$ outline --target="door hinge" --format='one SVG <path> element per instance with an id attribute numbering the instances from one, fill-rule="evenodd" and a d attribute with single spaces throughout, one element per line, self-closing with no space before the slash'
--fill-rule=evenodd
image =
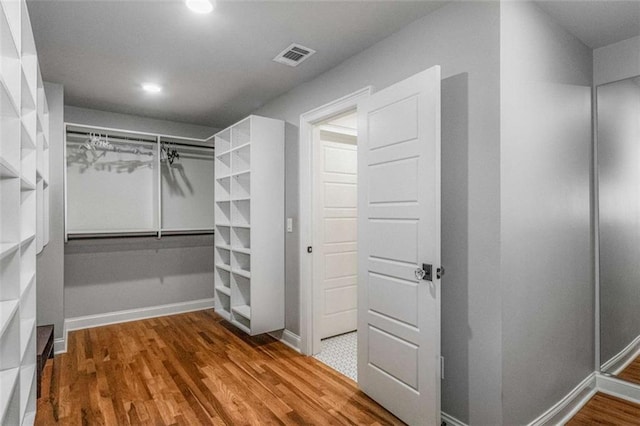
<path id="1" fill-rule="evenodd" d="M 307 253 L 312 253 L 313 251 L 313 250 L 312 246 L 308 246 L 307 249 Z"/>
<path id="2" fill-rule="evenodd" d="M 442 381 L 445 377 L 445 368 L 444 363 L 445 361 L 443 356 L 440 356 L 441 366 L 441 379 Z"/>

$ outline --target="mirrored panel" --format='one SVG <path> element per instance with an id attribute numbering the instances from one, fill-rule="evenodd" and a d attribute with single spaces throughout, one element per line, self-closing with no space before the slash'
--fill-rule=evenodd
<path id="1" fill-rule="evenodd" d="M 640 384 L 640 77 L 632 77 L 597 87 L 597 153 L 598 165 L 600 276 L 600 351 L 601 371 L 630 382 Z"/>

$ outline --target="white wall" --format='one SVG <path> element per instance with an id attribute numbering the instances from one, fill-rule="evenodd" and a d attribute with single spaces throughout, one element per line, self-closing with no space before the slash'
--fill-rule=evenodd
<path id="1" fill-rule="evenodd" d="M 205 139 L 211 136 L 219 130 L 209 127 L 177 122 L 161 120 L 137 116 L 96 110 L 71 106 L 64 106 L 65 121 L 71 123 L 114 128 L 161 134 L 172 136 L 176 136 Z"/>
<path id="2" fill-rule="evenodd" d="M 175 303 L 213 297 L 213 236 L 176 236 L 166 237 L 159 241 L 154 238 L 135 239 L 81 240 L 70 241 L 65 247 L 64 266 L 65 281 L 64 298 L 64 311 L 67 318 Z M 204 138 L 216 133 L 216 129 L 204 127 L 66 106 L 64 121 L 80 124 L 117 128 L 136 131 L 166 133 L 171 135 Z M 52 229 L 61 229 L 62 223 L 52 224 Z"/>
<path id="3" fill-rule="evenodd" d="M 50 242 L 37 257 L 37 319 L 38 325 L 54 324 L 55 338 L 61 338 L 63 334 L 64 310 L 64 232 L 62 224 L 64 223 L 63 182 L 64 156 L 64 131 L 63 122 L 64 98 L 63 87 L 57 84 L 45 83 L 45 89 L 50 115 L 50 135 L 49 148 L 50 164 L 49 168 L 50 178 L 49 183 L 50 205 Z"/>
<path id="4" fill-rule="evenodd" d="M 594 370 L 594 290 L 590 222 L 591 109 L 592 57 L 591 50 L 555 23 L 534 4 L 526 2 L 504 2 L 501 11 L 501 229 L 502 342 L 503 424 L 526 424 L 556 403 Z"/>
<path id="5" fill-rule="evenodd" d="M 417 21 L 317 78 L 296 88 L 258 110 L 257 114 L 287 121 L 286 170 L 286 215 L 298 223 L 298 130 L 300 114 L 369 85 L 379 90 L 434 65 L 442 65 L 443 87 L 443 262 L 447 269 L 442 288 L 442 345 L 447 367 L 443 384 L 442 410 L 466 422 L 477 424 L 501 424 L 501 319 L 500 284 L 496 278 L 499 255 L 499 5 L 493 2 L 454 2 Z M 299 255 L 299 233 L 297 227 L 286 239 L 286 328 L 295 333 L 299 333 Z"/>
<path id="6" fill-rule="evenodd" d="M 600 327 L 601 359 L 602 365 L 621 351 L 640 335 L 640 269 L 637 264 L 640 257 L 640 224 L 638 220 L 640 207 L 640 84 L 628 79 L 598 87 L 598 141 L 600 268 L 600 297 L 601 319 Z"/>
<path id="7" fill-rule="evenodd" d="M 639 36 L 593 50 L 594 85 L 599 85 L 640 75 L 640 36 Z"/>

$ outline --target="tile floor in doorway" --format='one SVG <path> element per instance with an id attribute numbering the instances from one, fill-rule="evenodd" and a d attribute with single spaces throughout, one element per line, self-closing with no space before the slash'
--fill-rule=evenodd
<path id="1" fill-rule="evenodd" d="M 351 332 L 322 340 L 322 351 L 313 357 L 339 372 L 357 382 L 357 332 Z"/>

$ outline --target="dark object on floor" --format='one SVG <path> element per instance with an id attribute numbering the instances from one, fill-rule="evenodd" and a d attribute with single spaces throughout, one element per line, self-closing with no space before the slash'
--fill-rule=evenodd
<path id="1" fill-rule="evenodd" d="M 40 398 L 41 392 L 41 385 L 42 373 L 47 359 L 53 358 L 54 325 L 37 326 L 37 397 Z"/>

